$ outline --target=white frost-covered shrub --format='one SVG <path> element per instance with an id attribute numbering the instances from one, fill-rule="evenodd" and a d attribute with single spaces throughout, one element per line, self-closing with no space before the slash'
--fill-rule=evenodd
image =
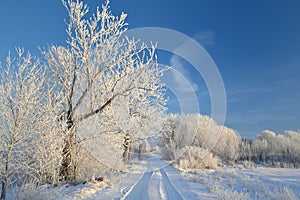
<path id="1" fill-rule="evenodd" d="M 48 188 L 45 186 L 35 187 L 31 186 L 29 187 L 25 187 L 14 190 L 14 194 L 12 198 L 16 200 L 53 200 L 58 199 L 61 197 L 60 193 L 62 188 Z"/>
<path id="2" fill-rule="evenodd" d="M 213 154 L 207 150 L 203 149 L 199 147 L 188 147 L 184 155 L 177 161 L 178 167 L 188 169 L 217 169 L 217 165 L 218 161 L 214 156 L 213 158 Z"/>

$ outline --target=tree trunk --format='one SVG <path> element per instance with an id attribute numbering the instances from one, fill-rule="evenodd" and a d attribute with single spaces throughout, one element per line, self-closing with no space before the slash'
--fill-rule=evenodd
<path id="1" fill-rule="evenodd" d="M 78 143 L 77 139 L 75 135 L 75 156 L 73 164 L 73 180 L 74 182 L 77 178 L 77 173 L 79 165 L 79 141 Z"/>
<path id="2" fill-rule="evenodd" d="M 132 148 L 131 139 L 129 135 L 130 134 L 126 134 L 126 136 L 124 138 L 124 145 L 123 143 L 124 148 L 123 159 L 125 164 L 129 164 L 128 163 L 130 159 L 130 153 Z"/>
<path id="3" fill-rule="evenodd" d="M 145 149 L 144 144 L 142 141 L 139 145 L 138 156 L 139 160 L 142 160 L 142 155 L 144 151 L 144 147 Z"/>
<path id="4" fill-rule="evenodd" d="M 128 164 L 129 158 L 129 150 L 127 147 L 124 151 L 123 155 L 124 163 L 127 164 Z"/>
<path id="5" fill-rule="evenodd" d="M 71 180 L 71 164 L 72 158 L 73 140 L 73 131 L 72 133 L 73 122 L 72 120 L 68 120 L 67 124 L 67 128 L 68 134 L 65 140 L 65 146 L 64 144 L 63 154 L 62 165 L 60 171 L 60 176 L 62 180 L 63 181 L 67 181 Z"/>
<path id="6" fill-rule="evenodd" d="M 9 183 L 8 185 L 9 179 L 9 164 L 12 151 L 13 147 L 11 145 L 8 150 L 5 162 L 4 181 L 3 179 L 2 182 L 2 188 L 1 195 L 0 199 L 3 200 L 7 199 L 6 198 L 6 193 Z"/>
<path id="7" fill-rule="evenodd" d="M 0 197 L 1 200 L 5 200 L 6 196 L 7 185 L 6 185 L 5 181 L 2 181 L 2 186 L 1 199 Z"/>
<path id="8" fill-rule="evenodd" d="M 6 198 L 6 193 L 8 185 L 8 177 L 6 173 L 6 170 L 5 172 L 5 176 L 3 181 L 2 179 L 2 184 L 1 199 L 0 197 L 1 200 L 5 200 Z"/>

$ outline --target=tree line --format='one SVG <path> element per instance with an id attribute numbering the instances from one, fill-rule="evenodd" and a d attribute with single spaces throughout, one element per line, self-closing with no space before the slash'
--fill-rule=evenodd
<path id="1" fill-rule="evenodd" d="M 230 128 L 216 124 L 214 120 L 207 116 L 199 114 L 170 114 L 167 118 L 164 123 L 161 133 L 160 150 L 166 160 L 173 161 L 174 165 L 183 168 L 188 168 L 193 169 L 197 168 L 204 169 L 216 169 L 218 165 L 228 164 L 233 165 L 239 163 L 244 163 L 248 161 L 258 164 L 263 164 L 272 167 L 287 167 L 298 168 L 300 163 L 300 132 L 294 131 L 287 131 L 283 134 L 277 134 L 268 130 L 263 131 L 253 140 L 242 138 L 238 132 Z"/>

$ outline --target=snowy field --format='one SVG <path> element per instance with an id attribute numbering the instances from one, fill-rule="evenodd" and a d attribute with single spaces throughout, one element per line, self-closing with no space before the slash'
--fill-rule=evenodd
<path id="1" fill-rule="evenodd" d="M 216 194 L 218 199 L 300 199 L 300 169 L 294 169 L 272 168 L 260 167 L 248 169 L 241 166 L 237 166 L 235 167 L 223 167 L 216 171 L 205 172 L 193 171 L 186 171 L 182 173 L 185 177 L 189 177 L 194 181 L 206 186 L 208 190 Z"/>
<path id="2" fill-rule="evenodd" d="M 118 173 L 106 177 L 104 181 L 84 184 L 80 184 L 76 186 L 69 186 L 65 185 L 50 189 L 43 189 L 37 192 L 28 192 L 27 198 L 36 199 L 57 199 L 61 200 L 78 199 L 121 200 L 146 199 L 160 200 L 167 199 L 177 200 L 186 199 L 256 199 L 300 199 L 300 169 L 291 169 L 271 168 L 261 167 L 245 168 L 241 165 L 220 167 L 217 171 L 211 170 L 206 171 L 194 170 L 178 170 L 174 168 L 168 163 L 161 160 L 159 156 L 152 155 L 146 160 L 133 162 L 126 172 Z"/>

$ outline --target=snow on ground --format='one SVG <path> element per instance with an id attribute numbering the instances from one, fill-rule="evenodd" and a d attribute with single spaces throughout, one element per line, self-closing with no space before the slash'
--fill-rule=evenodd
<path id="1" fill-rule="evenodd" d="M 113 175 L 112 175 L 103 181 L 104 183 L 102 186 L 98 187 L 96 185 L 102 182 L 96 183 L 91 183 L 83 185 L 83 184 L 73 187 L 69 187 L 63 190 L 63 191 L 60 198 L 57 199 L 62 200 L 66 200 L 73 199 L 71 200 L 82 199 L 88 200 L 99 199 L 103 199 L 103 200 L 107 199 L 111 200 L 112 199 L 119 199 L 126 194 L 132 184 L 133 186 L 142 174 L 138 172 L 136 173 L 117 173 Z"/>
<path id="2" fill-rule="evenodd" d="M 161 159 L 159 156 L 153 156 L 148 157 L 147 162 L 147 170 L 143 174 L 139 180 L 131 188 L 125 195 L 122 199 L 126 200 L 143 199 L 147 200 L 149 199 L 153 199 L 157 200 L 164 199 L 180 200 L 185 199 L 209 199 L 215 197 L 215 195 L 208 191 L 207 187 L 202 187 L 197 183 L 191 180 L 180 175 L 179 171 L 173 168 L 170 164 L 163 161 Z"/>
<path id="3" fill-rule="evenodd" d="M 221 167 L 217 171 L 183 170 L 177 170 L 168 163 L 162 160 L 159 155 L 148 155 L 148 158 L 142 161 L 133 161 L 128 167 L 127 171 L 116 173 L 109 175 L 101 182 L 82 184 L 75 186 L 68 186 L 66 185 L 50 189 L 42 190 L 39 195 L 42 197 L 46 195 L 49 197 L 43 199 L 73 200 L 80 199 L 93 200 L 91 199 L 112 200 L 131 200 L 135 199 L 142 200 L 147 200 L 151 199 L 158 200 L 162 200 L 169 199 L 174 200 L 221 199 L 300 199 L 300 169 L 284 169 L 260 167 L 254 168 L 245 168 L 240 165 Z M 32 196 L 37 197 L 38 193 L 29 192 L 26 194 L 29 199 Z M 53 198 L 50 198 L 49 194 L 53 194 Z"/>
<path id="4" fill-rule="evenodd" d="M 128 168 L 127 172 L 119 173 L 113 175 L 106 180 L 105 179 L 103 184 L 98 186 L 101 182 L 97 183 L 81 184 L 77 186 L 64 187 L 58 200 L 79 199 L 91 199 L 112 200 L 110 199 L 119 200 L 131 200 L 135 199 L 144 200 L 161 200 L 170 199 L 174 200 L 191 199 L 215 199 L 216 195 L 209 191 L 207 187 L 200 184 L 184 176 L 180 175 L 179 171 L 172 167 L 169 163 L 162 161 L 161 157 L 157 155 L 149 155 L 147 160 L 133 162 Z"/>
<path id="5" fill-rule="evenodd" d="M 217 194 L 218 199 L 300 199 L 300 169 L 293 169 L 271 168 L 264 167 L 250 168 L 244 168 L 240 166 L 234 167 L 222 167 L 216 171 L 204 172 L 192 170 L 188 171 L 182 170 L 182 174 L 186 177 L 190 178 L 203 185 L 206 185 L 209 190 Z"/>
<path id="6" fill-rule="evenodd" d="M 148 200 L 152 199 L 159 200 L 170 199 L 174 200 L 191 199 L 211 199 L 217 196 L 212 193 L 205 187 L 201 186 L 196 182 L 179 174 L 179 171 L 172 167 L 169 163 L 162 161 L 161 157 L 157 155 L 151 155 L 144 161 L 137 161 L 131 165 L 131 168 L 129 168 L 126 177 L 123 181 L 118 187 L 120 189 L 113 188 L 109 188 L 103 193 L 98 196 L 92 196 L 96 199 L 114 199 L 131 200 L 135 199 L 144 200 Z M 114 196 L 110 195 L 114 192 Z M 113 185 L 117 184 L 114 181 Z M 104 194 L 105 196 L 101 195 Z"/>

